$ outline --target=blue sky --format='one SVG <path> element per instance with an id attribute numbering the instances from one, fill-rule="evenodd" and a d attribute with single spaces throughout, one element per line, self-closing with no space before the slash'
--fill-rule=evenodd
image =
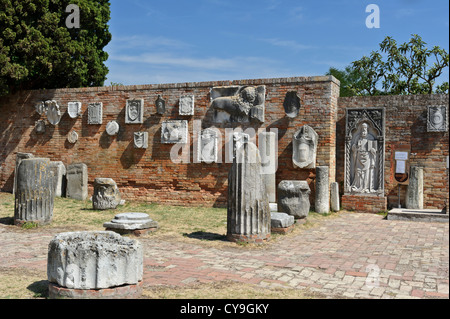
<path id="1" fill-rule="evenodd" d="M 104 85 L 114 82 L 125 84 L 150 84 L 299 76 L 323 75 L 332 67 L 341 68 L 379 48 L 379 43 L 387 36 L 392 36 L 399 44 L 408 41 L 412 34 L 419 34 L 429 47 L 437 45 L 449 52 L 449 0 L 426 1 L 422 0 L 344 0 L 340 1 L 322 0 L 311 1 L 289 0 L 166 0 L 162 1 L 140 0 L 111 0 L 111 18 L 109 23 L 112 40 L 105 49 L 110 54 L 106 64 L 110 70 Z M 367 28 L 365 22 L 367 17 L 366 6 L 372 3 L 378 5 L 380 12 L 380 28 Z M 439 82 L 448 81 L 448 68 Z"/>

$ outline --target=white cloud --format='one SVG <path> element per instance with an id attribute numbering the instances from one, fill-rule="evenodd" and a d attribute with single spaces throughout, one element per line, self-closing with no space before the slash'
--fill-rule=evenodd
<path id="1" fill-rule="evenodd" d="M 292 50 L 298 51 L 308 49 L 313 49 L 316 47 L 314 46 L 302 44 L 292 40 L 286 40 L 275 38 L 262 38 L 264 39 L 260 39 L 260 40 L 268 43 L 275 46 L 281 47 L 285 47 Z"/>

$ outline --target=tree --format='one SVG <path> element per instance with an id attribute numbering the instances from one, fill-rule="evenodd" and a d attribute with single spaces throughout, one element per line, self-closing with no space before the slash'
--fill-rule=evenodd
<path id="1" fill-rule="evenodd" d="M 0 95 L 4 95 L 17 90 L 30 89 L 95 86 L 103 86 L 108 70 L 104 63 L 109 56 L 103 49 L 111 39 L 107 24 L 110 18 L 110 5 L 108 0 L 0 0 Z M 80 14 L 80 28 L 67 28 L 65 19 L 71 14 L 66 12 L 66 8 L 70 3 L 78 6 Z"/>
<path id="2" fill-rule="evenodd" d="M 344 94 L 356 95 L 417 94 L 448 93 L 449 89 L 449 85 L 447 81 L 435 87 L 435 82 L 449 65 L 449 54 L 438 46 L 436 46 L 431 49 L 426 48 L 426 43 L 422 40 L 420 36 L 414 34 L 408 42 L 398 45 L 394 39 L 388 36 L 380 44 L 380 51 L 372 51 L 369 57 L 364 56 L 360 59 L 353 62 L 344 70 L 330 69 L 327 74 L 335 75 L 341 82 L 344 82 Z M 430 61 L 434 64 L 429 65 Z"/>

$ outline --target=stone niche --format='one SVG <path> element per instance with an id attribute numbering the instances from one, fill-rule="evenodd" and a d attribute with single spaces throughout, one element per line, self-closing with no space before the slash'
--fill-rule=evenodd
<path id="1" fill-rule="evenodd" d="M 296 91 L 290 91 L 286 93 L 285 99 L 283 105 L 287 117 L 291 118 L 295 118 L 298 114 L 301 106 L 300 99 Z"/>
<path id="2" fill-rule="evenodd" d="M 251 122 L 262 123 L 264 122 L 265 100 L 266 89 L 264 85 L 258 86 L 235 86 L 213 87 L 210 92 L 211 102 L 211 106 L 214 111 L 214 122 L 219 123 L 226 123 L 231 122 L 242 123 Z"/>
<path id="3" fill-rule="evenodd" d="M 186 120 L 171 120 L 162 122 L 161 131 L 161 143 L 187 143 L 188 128 Z"/>
<path id="4" fill-rule="evenodd" d="M 427 132 L 447 132 L 448 130 L 448 115 L 447 106 L 427 106 Z"/>
<path id="5" fill-rule="evenodd" d="M 213 163 L 217 162 L 218 156 L 218 133 L 215 129 L 207 128 L 201 132 L 198 136 L 198 162 Z"/>
<path id="6" fill-rule="evenodd" d="M 126 102 L 125 123 L 128 124 L 139 124 L 143 123 L 143 112 L 144 100 L 142 99 L 128 99 Z"/>
<path id="7" fill-rule="evenodd" d="M 293 136 L 293 153 L 292 158 L 294 166 L 301 168 L 316 168 L 316 159 L 318 139 L 318 134 L 314 130 L 314 129 L 307 125 L 303 125 Z"/>
<path id="8" fill-rule="evenodd" d="M 194 95 L 184 95 L 180 97 L 179 102 L 179 115 L 194 115 Z"/>
<path id="9" fill-rule="evenodd" d="M 103 105 L 102 102 L 97 102 L 93 103 L 88 104 L 88 124 L 102 124 L 103 109 Z"/>
<path id="10" fill-rule="evenodd" d="M 345 194 L 368 194 L 384 196 L 384 160 L 385 156 L 384 152 L 385 148 L 385 112 L 384 108 L 348 108 L 346 111 L 345 153 L 345 173 L 344 190 Z"/>

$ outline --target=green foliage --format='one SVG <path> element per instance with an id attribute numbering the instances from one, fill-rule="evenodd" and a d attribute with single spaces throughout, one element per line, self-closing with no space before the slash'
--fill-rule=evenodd
<path id="1" fill-rule="evenodd" d="M 445 82 L 435 87 L 435 81 L 449 65 L 449 54 L 438 46 L 428 49 L 425 43 L 419 35 L 414 34 L 409 41 L 400 45 L 392 38 L 388 36 L 380 43 L 380 50 L 371 52 L 369 56 L 364 56 L 360 59 L 353 62 L 342 71 L 331 67 L 327 74 L 333 75 L 341 81 L 341 96 L 368 95 L 385 95 L 390 94 L 395 95 L 414 94 L 449 93 L 449 83 Z"/>
<path id="2" fill-rule="evenodd" d="M 102 49 L 109 43 L 111 37 L 107 24 L 110 18 L 109 0 L 0 0 L 0 95 L 4 95 L 16 90 L 25 89 L 95 86 L 102 86 L 108 72 L 107 68 L 104 64 L 109 55 Z M 65 11 L 68 4 L 76 4 L 80 10 L 80 28 L 67 28 L 66 19 L 70 14 Z"/>

